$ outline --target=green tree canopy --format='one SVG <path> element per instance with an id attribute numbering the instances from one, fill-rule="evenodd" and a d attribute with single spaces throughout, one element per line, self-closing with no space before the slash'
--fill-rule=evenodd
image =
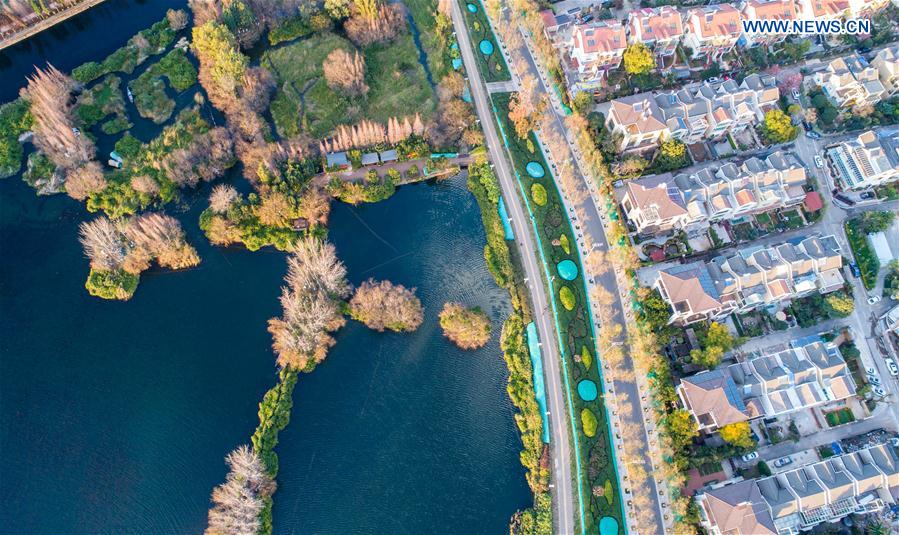
<path id="1" fill-rule="evenodd" d="M 675 450 L 680 450 L 689 445 L 698 434 L 698 426 L 696 422 L 689 411 L 682 409 L 678 409 L 668 414 L 665 418 L 665 422 L 672 445 Z"/>
<path id="2" fill-rule="evenodd" d="M 655 65 L 655 61 L 651 51 L 642 43 L 635 43 L 628 46 L 623 55 L 623 62 L 626 73 L 633 75 L 645 74 L 651 71 Z"/>
<path id="3" fill-rule="evenodd" d="M 889 211 L 872 211 L 861 214 L 860 229 L 863 233 L 873 233 L 885 231 L 893 222 L 896 216 L 895 212 Z"/>

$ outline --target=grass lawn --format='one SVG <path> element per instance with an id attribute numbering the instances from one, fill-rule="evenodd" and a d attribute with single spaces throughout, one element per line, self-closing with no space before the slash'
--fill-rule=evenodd
<path id="1" fill-rule="evenodd" d="M 855 420 L 854 416 L 849 408 L 845 408 L 834 411 L 825 414 L 825 418 L 829 426 L 832 427 L 849 423 Z"/>
<path id="2" fill-rule="evenodd" d="M 734 225 L 731 229 L 733 233 L 734 237 L 737 241 L 745 241 L 750 240 L 755 238 L 758 234 L 757 230 L 749 223 L 739 223 L 741 224 Z"/>
<path id="3" fill-rule="evenodd" d="M 449 43 L 444 43 L 436 29 L 436 19 L 434 15 L 437 11 L 437 0 L 403 0 L 420 33 L 420 38 L 428 59 L 428 64 L 433 78 L 436 84 L 447 74 L 451 71 L 451 60 L 448 49 Z"/>
<path id="4" fill-rule="evenodd" d="M 466 22 L 474 54 L 477 60 L 479 69 L 486 82 L 493 82 L 510 80 L 510 73 L 492 30 L 482 4 L 479 0 L 459 0 Z M 482 45 L 493 50 L 489 55 L 482 52 Z"/>
<path id="5" fill-rule="evenodd" d="M 754 217 L 757 223 L 757 224 L 766 229 L 772 228 L 773 224 L 770 214 L 766 213 L 762 213 Z"/>
<path id="6" fill-rule="evenodd" d="M 788 229 L 797 229 L 803 227 L 804 223 L 802 218 L 796 209 L 780 213 L 780 217 L 782 224 Z"/>
<path id="7" fill-rule="evenodd" d="M 313 137 L 320 138 L 330 134 L 339 124 L 351 124 L 363 119 L 371 119 L 384 123 L 391 116 L 400 117 L 420 112 L 425 120 L 432 114 L 435 106 L 434 94 L 427 81 L 424 69 L 418 61 L 418 53 L 410 34 L 406 32 L 391 43 L 370 46 L 364 50 L 369 91 L 365 98 L 350 99 L 329 88 L 323 76 L 322 64 L 331 51 L 340 48 L 348 51 L 355 50 L 351 42 L 330 32 L 324 32 L 266 52 L 261 63 L 275 75 L 278 85 L 277 93 L 269 107 L 278 132 L 282 137 L 292 137 L 304 130 Z"/>

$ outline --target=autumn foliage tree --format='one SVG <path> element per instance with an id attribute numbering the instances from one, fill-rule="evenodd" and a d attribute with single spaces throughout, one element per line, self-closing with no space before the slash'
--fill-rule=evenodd
<path id="1" fill-rule="evenodd" d="M 260 532 L 261 524 L 260 514 L 264 508 L 266 499 L 274 493 L 276 484 L 266 471 L 264 464 L 258 455 L 249 446 L 243 445 L 230 453 L 226 458 L 229 469 L 225 482 L 214 489 L 211 496 L 212 506 L 208 514 L 208 525 L 205 535 L 255 535 Z"/>
<path id="2" fill-rule="evenodd" d="M 485 345 L 489 341 L 491 329 L 489 317 L 478 308 L 466 308 L 457 303 L 446 303 L 439 315 L 439 321 L 445 336 L 462 349 L 476 349 Z"/>
<path id="3" fill-rule="evenodd" d="M 655 65 L 655 61 L 652 52 L 642 43 L 635 43 L 628 46 L 623 55 L 623 63 L 625 71 L 631 75 L 635 75 L 644 74 L 651 71 Z"/>
<path id="4" fill-rule="evenodd" d="M 62 169 L 71 169 L 79 167 L 92 159 L 95 153 L 95 147 L 92 141 L 74 128 L 72 91 L 75 87 L 75 82 L 52 65 L 48 65 L 45 69 L 37 68 L 35 74 L 28 78 L 28 85 L 22 89 L 22 97 L 30 103 L 30 110 L 34 120 L 33 128 L 35 145 L 55 164 Z"/>
<path id="5" fill-rule="evenodd" d="M 350 96 L 361 96 L 366 94 L 369 89 L 365 82 L 365 59 L 357 50 L 353 53 L 338 48 L 330 52 L 323 63 L 323 72 L 328 86 Z"/>
<path id="6" fill-rule="evenodd" d="M 364 47 L 379 42 L 384 42 L 392 40 L 405 28 L 404 11 L 402 4 L 396 3 L 388 5 L 378 0 L 353 0 L 352 15 L 343 25 L 348 37 L 357 45 Z"/>
<path id="7" fill-rule="evenodd" d="M 536 130 L 539 115 L 536 114 L 533 107 L 527 103 L 525 99 L 516 94 L 510 101 L 508 115 L 513 124 L 517 136 L 521 139 L 525 139 L 529 132 Z"/>
<path id="8" fill-rule="evenodd" d="M 326 357 L 328 349 L 335 343 L 330 333 L 342 327 L 345 321 L 341 314 L 340 301 L 349 294 L 349 286 L 346 280 L 346 266 L 337 258 L 334 246 L 314 238 L 305 238 L 297 242 L 294 253 L 288 260 L 288 270 L 281 296 L 282 317 L 269 320 L 269 331 L 273 337 L 273 347 L 277 355 L 277 362 L 283 368 L 309 371 Z"/>
<path id="9" fill-rule="evenodd" d="M 738 422 L 726 425 L 720 428 L 719 432 L 722 439 L 726 442 L 739 448 L 748 449 L 755 446 L 755 442 L 751 435 L 751 430 L 748 422 Z"/>
<path id="10" fill-rule="evenodd" d="M 388 281 L 377 282 L 371 279 L 360 284 L 349 303 L 350 317 L 362 322 L 370 328 L 379 331 L 387 329 L 399 332 L 410 332 L 416 330 L 423 321 L 423 308 L 419 299 L 415 294 L 415 288 L 408 289 L 401 285 L 395 285 Z"/>
<path id="11" fill-rule="evenodd" d="M 99 162 L 91 161 L 82 166 L 72 170 L 67 173 L 65 184 L 66 193 L 75 200 L 83 201 L 92 194 L 103 190 L 108 185 Z"/>

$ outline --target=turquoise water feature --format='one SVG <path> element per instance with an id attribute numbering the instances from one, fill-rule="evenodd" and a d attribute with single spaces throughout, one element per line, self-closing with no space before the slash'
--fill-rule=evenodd
<path id="1" fill-rule="evenodd" d="M 468 11 L 472 13 L 476 13 L 478 10 L 477 6 L 476 5 L 471 3 L 467 3 L 467 7 Z"/>
<path id="2" fill-rule="evenodd" d="M 598 393 L 596 384 L 590 380 L 586 379 L 581 381 L 578 385 L 578 393 L 582 400 L 587 401 L 592 401 L 596 399 Z"/>
<path id="3" fill-rule="evenodd" d="M 541 413 L 543 428 L 542 439 L 544 443 L 549 443 L 549 425 L 546 416 L 546 397 L 541 354 L 539 343 L 539 339 L 535 323 L 531 322 L 526 327 L 526 331 L 528 347 L 533 369 L 533 379 L 535 394 Z"/>
<path id="4" fill-rule="evenodd" d="M 611 517 L 603 517 L 600 522 L 600 535 L 616 535 L 619 533 L 618 528 L 618 521 Z"/>
<path id="5" fill-rule="evenodd" d="M 571 281 L 577 277 L 578 273 L 578 269 L 576 264 L 571 260 L 567 259 L 558 263 L 557 268 L 558 273 L 564 280 Z"/>
<path id="6" fill-rule="evenodd" d="M 510 220 L 505 206 L 504 199 L 500 197 L 498 205 L 498 212 L 502 222 L 504 229 L 505 236 L 504 236 L 506 240 L 514 240 L 514 235 Z"/>
<path id="7" fill-rule="evenodd" d="M 494 50 L 494 45 L 489 41 L 485 39 L 485 40 L 480 41 L 479 46 L 480 52 L 486 56 L 489 56 L 493 54 Z"/>
<path id="8" fill-rule="evenodd" d="M 545 175 L 545 169 L 539 162 L 533 161 L 526 164 L 526 171 L 530 177 L 535 178 L 543 178 Z"/>

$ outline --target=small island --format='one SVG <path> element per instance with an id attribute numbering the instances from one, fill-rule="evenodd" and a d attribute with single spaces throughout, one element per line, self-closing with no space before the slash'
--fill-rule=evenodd
<path id="1" fill-rule="evenodd" d="M 484 346 L 489 340 L 491 332 L 490 320 L 488 316 L 477 307 L 467 308 L 457 303 L 446 303 L 439 316 L 439 321 L 445 336 L 462 349 L 477 349 Z"/>
<path id="2" fill-rule="evenodd" d="M 383 331 L 387 329 L 398 332 L 409 332 L 414 331 L 422 324 L 424 316 L 421 302 L 415 294 L 415 288 L 408 289 L 401 285 L 395 285 L 389 281 L 383 281 L 377 282 L 372 279 L 368 279 L 358 288 L 349 303 L 349 311 L 352 318 L 363 323 L 372 330 Z"/>

